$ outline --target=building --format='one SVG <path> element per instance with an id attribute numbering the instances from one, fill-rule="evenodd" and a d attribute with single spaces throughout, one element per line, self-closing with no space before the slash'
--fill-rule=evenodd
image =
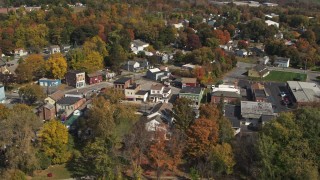
<path id="1" fill-rule="evenodd" d="M 279 23 L 276 22 L 271 20 L 266 20 L 265 22 L 268 26 L 272 26 L 272 25 L 276 27 L 277 28 L 279 28 Z"/>
<path id="2" fill-rule="evenodd" d="M 148 96 L 148 92 L 146 91 L 141 90 L 141 86 L 138 84 L 132 84 L 132 85 L 124 90 L 125 94 L 125 99 L 127 100 L 136 101 L 140 101 L 145 102 L 147 100 Z"/>
<path id="3" fill-rule="evenodd" d="M 290 58 L 280 57 L 276 57 L 273 64 L 274 65 L 278 67 L 288 68 L 290 64 Z"/>
<path id="4" fill-rule="evenodd" d="M 294 97 L 294 101 L 296 102 L 298 106 L 302 106 L 311 104 L 315 102 L 320 102 L 320 89 L 318 85 L 314 83 L 307 82 L 293 81 L 288 81 L 287 84 L 289 90 L 291 95 Z"/>
<path id="5" fill-rule="evenodd" d="M 259 63 L 263 65 L 267 65 L 269 62 L 270 58 L 267 56 L 262 57 L 264 58 L 259 58 Z"/>
<path id="6" fill-rule="evenodd" d="M 181 67 L 181 69 L 186 70 L 192 70 L 196 68 L 201 68 L 201 66 L 195 65 L 188 63 L 190 64 L 186 64 Z"/>
<path id="7" fill-rule="evenodd" d="M 275 3 L 273 3 L 266 2 L 262 4 L 265 6 L 270 7 L 275 7 L 279 5 Z"/>
<path id="8" fill-rule="evenodd" d="M 220 102 L 221 98 L 225 99 L 224 100 L 224 103 L 231 104 L 233 104 L 239 102 L 241 100 L 241 96 L 240 93 L 227 91 L 216 91 L 211 94 L 211 102 L 217 104 Z"/>
<path id="9" fill-rule="evenodd" d="M 263 78 L 270 74 L 270 72 L 267 67 L 262 64 L 259 64 L 253 67 L 254 68 L 249 69 L 248 74 L 249 77 L 262 78 Z"/>
<path id="10" fill-rule="evenodd" d="M 204 90 L 200 87 L 186 87 L 182 89 L 179 94 L 179 98 L 186 98 L 192 101 L 193 104 L 191 106 L 195 109 L 199 109 L 201 103 L 202 97 L 203 99 Z"/>
<path id="11" fill-rule="evenodd" d="M 61 84 L 61 80 L 59 79 L 52 79 L 42 78 L 38 80 L 40 86 L 46 86 L 44 87 L 49 86 L 59 86 Z"/>
<path id="12" fill-rule="evenodd" d="M 39 110 L 38 114 L 41 119 L 44 120 L 50 120 L 55 118 L 56 116 L 56 109 L 54 105 L 48 103 L 42 106 L 41 107 Z"/>
<path id="13" fill-rule="evenodd" d="M 86 100 L 85 98 L 73 97 L 64 97 L 62 98 L 56 102 L 56 107 L 58 116 L 68 117 L 69 116 L 76 110 L 84 104 Z"/>
<path id="14" fill-rule="evenodd" d="M 5 93 L 4 86 L 0 84 L 0 102 L 6 99 Z"/>
<path id="15" fill-rule="evenodd" d="M 28 55 L 28 53 L 25 49 L 21 48 L 18 48 L 13 51 L 15 56 L 24 56 Z"/>
<path id="16" fill-rule="evenodd" d="M 170 74 L 170 73 L 167 69 L 162 71 L 158 68 L 152 68 L 154 69 L 149 69 L 146 74 L 147 78 L 155 81 L 163 81 L 169 78 Z"/>
<path id="17" fill-rule="evenodd" d="M 63 96 L 64 98 L 64 92 L 60 90 L 57 91 L 50 95 L 46 98 L 45 97 L 45 101 L 47 104 L 51 104 L 55 106 L 57 101 L 61 99 Z"/>
<path id="18" fill-rule="evenodd" d="M 133 42 L 131 42 L 131 50 L 134 54 L 138 54 L 138 52 L 142 51 L 149 46 L 149 44 L 142 41 L 138 39 L 137 40 L 133 40 Z"/>
<path id="19" fill-rule="evenodd" d="M 123 69 L 131 72 L 136 72 L 140 70 L 140 63 L 136 61 L 127 61 L 125 65 L 124 64 Z"/>
<path id="20" fill-rule="evenodd" d="M 101 72 L 96 72 L 92 73 L 86 74 L 86 83 L 90 85 L 99 83 L 103 81 L 103 76 Z"/>
<path id="21" fill-rule="evenodd" d="M 181 78 L 182 88 L 187 87 L 197 87 L 198 83 L 197 85 L 197 79 L 195 78 Z"/>
<path id="22" fill-rule="evenodd" d="M 273 111 L 272 104 L 267 102 L 259 102 L 245 101 L 241 101 L 241 115 L 246 125 L 248 125 L 258 120 L 258 122 L 262 122 L 262 118 L 266 120 L 267 119 L 273 118 L 276 114 Z"/>
<path id="23" fill-rule="evenodd" d="M 114 83 L 114 88 L 118 90 L 124 90 L 130 86 L 133 82 L 132 78 L 128 77 L 124 77 L 119 79 L 118 79 L 115 81 L 114 81 L 113 85 Z"/>
<path id="24" fill-rule="evenodd" d="M 146 117 L 147 119 L 146 118 L 145 128 L 148 133 L 150 140 L 156 140 L 158 139 L 169 140 L 171 136 L 171 134 L 169 130 L 170 127 L 169 127 L 168 123 L 166 123 L 165 119 L 162 118 L 160 114 L 156 112 L 156 113 L 151 114 Z"/>
<path id="25" fill-rule="evenodd" d="M 66 83 L 69 87 L 70 86 L 77 88 L 85 87 L 86 83 L 85 82 L 85 72 L 77 70 L 71 70 L 73 71 L 68 71 L 66 75 L 65 74 Z"/>
<path id="26" fill-rule="evenodd" d="M 259 102 L 268 102 L 269 94 L 266 90 L 264 85 L 260 83 L 255 83 L 251 85 L 251 89 L 253 98 L 254 101 Z"/>
<path id="27" fill-rule="evenodd" d="M 171 93 L 171 88 L 163 86 L 162 84 L 154 84 L 156 85 L 152 85 L 150 91 L 149 100 L 152 102 L 157 102 L 168 103 Z"/>
<path id="28" fill-rule="evenodd" d="M 50 54 L 60 53 L 61 49 L 60 51 L 60 46 L 56 45 L 53 45 L 49 47 L 49 50 Z"/>
<path id="29" fill-rule="evenodd" d="M 239 49 L 241 50 L 236 50 L 235 52 L 236 56 L 243 57 L 249 56 L 248 55 L 248 51 L 244 49 Z"/>

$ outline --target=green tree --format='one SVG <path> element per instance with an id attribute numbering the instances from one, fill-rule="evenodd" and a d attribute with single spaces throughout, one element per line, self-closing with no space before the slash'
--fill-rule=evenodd
<path id="1" fill-rule="evenodd" d="M 106 57 L 108 54 L 108 52 L 106 48 L 107 46 L 105 42 L 98 36 L 96 36 L 86 41 L 85 42 L 82 47 L 85 54 L 91 54 L 93 50 L 94 51 L 98 52 L 102 57 Z"/>
<path id="2" fill-rule="evenodd" d="M 174 125 L 175 127 L 183 132 L 186 132 L 193 123 L 195 118 L 195 113 L 192 108 L 191 105 L 192 104 L 191 100 L 184 98 L 178 98 L 173 105 L 173 114 L 174 120 L 175 118 Z"/>
<path id="3" fill-rule="evenodd" d="M 233 170 L 233 166 L 235 165 L 235 160 L 234 160 L 232 148 L 230 144 L 226 143 L 222 143 L 221 145 L 219 144 L 216 145 L 213 149 L 209 156 L 209 161 L 212 165 L 214 169 L 215 173 L 220 174 L 224 173 L 228 174 L 232 174 Z"/>
<path id="4" fill-rule="evenodd" d="M 47 72 L 49 75 L 50 76 L 54 78 L 62 79 L 65 75 L 67 71 L 67 64 L 66 60 L 63 56 L 62 54 L 58 53 L 56 54 L 52 54 L 48 60 L 47 59 L 46 65 L 45 67 Z"/>
<path id="5" fill-rule="evenodd" d="M 53 164 L 58 164 L 65 163 L 69 159 L 71 154 L 68 148 L 68 130 L 65 125 L 60 122 L 57 120 L 53 120 L 46 123 L 45 123 L 39 134 L 41 148 L 47 156 L 51 158 Z"/>
<path id="6" fill-rule="evenodd" d="M 45 96 L 42 87 L 36 84 L 30 84 L 20 88 L 19 91 L 19 95 L 22 99 L 22 100 L 28 104 L 32 104 L 37 102 L 38 101 L 42 101 Z"/>

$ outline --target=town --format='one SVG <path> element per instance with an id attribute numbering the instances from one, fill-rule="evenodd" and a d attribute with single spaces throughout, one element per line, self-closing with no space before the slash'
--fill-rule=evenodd
<path id="1" fill-rule="evenodd" d="M 186 1 L 164 2 L 152 1 L 104 2 L 96 0 L 91 2 L 87 1 L 39 4 L 40 1 L 27 2 L 14 1 L 10 4 L 0 4 L 0 47 L 1 51 L 0 66 L 0 131 L 3 136 L 0 140 L 0 179 L 79 179 L 280 179 L 319 179 L 319 174 L 320 76 L 320 5 L 314 2 L 250 1 Z"/>

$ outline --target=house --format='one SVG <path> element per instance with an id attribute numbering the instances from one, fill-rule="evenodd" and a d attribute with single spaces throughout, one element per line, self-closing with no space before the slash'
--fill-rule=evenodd
<path id="1" fill-rule="evenodd" d="M 279 28 L 279 23 L 276 22 L 271 20 L 266 20 L 265 22 L 268 26 L 272 26 L 272 25 L 278 28 Z"/>
<path id="2" fill-rule="evenodd" d="M 4 99 L 5 100 L 6 97 L 5 94 L 4 86 L 0 84 L 0 101 L 1 103 Z"/>
<path id="3" fill-rule="evenodd" d="M 278 67 L 288 68 L 290 64 L 290 58 L 280 57 L 276 57 L 274 63 L 272 64 Z"/>
<path id="4" fill-rule="evenodd" d="M 71 50 L 71 45 L 64 45 L 63 44 L 62 49 L 61 51 L 65 53 L 69 52 L 70 48 Z"/>
<path id="5" fill-rule="evenodd" d="M 142 51 L 149 46 L 149 44 L 142 41 L 138 39 L 137 40 L 133 40 L 133 42 L 131 42 L 131 49 L 134 54 L 138 54 L 138 52 Z"/>
<path id="6" fill-rule="evenodd" d="M 266 14 L 265 17 L 270 19 L 275 18 L 280 16 L 274 13 L 270 13 L 272 14 Z"/>
<path id="7" fill-rule="evenodd" d="M 199 87 L 185 87 L 180 91 L 179 96 L 179 98 L 186 98 L 192 101 L 193 104 L 191 106 L 195 109 L 199 109 L 201 101 L 203 97 L 204 92 L 203 88 Z"/>
<path id="8" fill-rule="evenodd" d="M 216 22 L 216 20 L 211 20 L 207 22 L 208 25 L 212 27 L 214 27 L 214 26 Z"/>
<path id="9" fill-rule="evenodd" d="M 115 73 L 107 69 L 103 70 L 100 71 L 104 79 L 105 78 L 107 80 L 113 79 L 116 75 Z"/>
<path id="10" fill-rule="evenodd" d="M 101 72 L 97 71 L 97 72 L 86 74 L 86 83 L 90 85 L 99 83 L 103 81 L 103 77 Z"/>
<path id="11" fill-rule="evenodd" d="M 235 51 L 236 56 L 243 57 L 248 56 L 248 51 L 244 49 L 240 49 Z"/>
<path id="12" fill-rule="evenodd" d="M 259 56 L 261 57 L 265 55 L 264 46 L 255 46 L 248 49 L 252 52 L 252 55 Z"/>
<path id="13" fill-rule="evenodd" d="M 259 121 L 261 122 L 262 120 L 262 116 L 265 120 L 267 119 L 271 119 L 266 117 L 273 117 L 277 115 L 273 112 L 272 104 L 267 102 L 259 102 L 245 101 L 241 101 L 241 115 L 245 124 L 245 125 L 249 125 L 249 124 L 254 122 L 258 120 Z"/>
<path id="14" fill-rule="evenodd" d="M 56 109 L 54 105 L 48 103 L 40 107 L 38 114 L 41 119 L 44 120 L 50 120 L 55 118 L 56 116 Z"/>
<path id="15" fill-rule="evenodd" d="M 148 132 L 150 136 L 150 140 L 156 140 L 158 139 L 169 140 L 171 136 L 171 134 L 169 130 L 170 127 L 169 126 L 161 116 L 159 113 L 155 113 L 148 115 L 146 120 L 145 127 L 146 131 Z"/>
<path id="16" fill-rule="evenodd" d="M 60 116 L 67 117 L 69 116 L 76 110 L 85 103 L 86 99 L 85 98 L 73 97 L 64 97 L 62 98 L 56 102 L 57 115 L 58 114 Z"/>
<path id="17" fill-rule="evenodd" d="M 128 77 L 124 77 L 119 79 L 118 79 L 115 81 L 114 81 L 113 85 L 114 83 L 114 88 L 118 90 L 124 90 L 130 86 L 133 82 L 132 78 Z"/>
<path id="18" fill-rule="evenodd" d="M 149 115 L 151 114 L 158 113 L 165 122 L 170 124 L 171 126 L 172 124 L 174 119 L 172 115 L 172 110 L 173 106 L 172 103 L 166 103 L 160 102 L 162 103 L 157 103 L 152 109 L 149 114 Z"/>
<path id="19" fill-rule="evenodd" d="M 66 75 L 65 74 L 66 83 L 69 87 L 70 86 L 77 88 L 85 87 L 86 83 L 85 82 L 85 72 L 77 70 L 70 70 L 72 71 L 68 71 Z"/>
<path id="20" fill-rule="evenodd" d="M 9 74 L 10 72 L 7 68 L 7 63 L 2 59 L 0 59 L 0 73 L 5 74 Z"/>
<path id="21" fill-rule="evenodd" d="M 249 69 L 248 74 L 249 77 L 262 78 L 267 77 L 265 76 L 269 75 L 270 72 L 266 66 L 261 64 L 259 64 L 253 67 L 254 68 Z"/>
<path id="22" fill-rule="evenodd" d="M 164 102 L 168 103 L 171 93 L 171 88 L 163 86 L 162 84 L 156 84 L 151 86 L 150 91 L 149 100 L 152 102 L 160 102 L 164 103 Z"/>
<path id="23" fill-rule="evenodd" d="M 127 61 L 125 65 L 124 64 L 123 69 L 131 72 L 135 72 L 139 70 L 140 68 L 140 63 L 136 61 Z"/>
<path id="24" fill-rule="evenodd" d="M 52 79 L 42 78 L 38 80 L 39 85 L 42 86 L 46 86 L 44 87 L 49 86 L 59 86 L 61 84 L 61 80 L 59 79 Z"/>
<path id="25" fill-rule="evenodd" d="M 180 29 L 184 27 L 183 23 L 181 21 L 180 23 L 172 24 L 173 27 L 177 29 Z"/>
<path id="26" fill-rule="evenodd" d="M 49 50 L 50 54 L 60 53 L 60 46 L 57 45 L 53 45 L 49 47 Z"/>
<path id="27" fill-rule="evenodd" d="M 124 90 L 125 94 L 125 99 L 133 101 L 139 101 L 146 102 L 148 96 L 148 92 L 146 91 L 141 90 L 141 86 L 138 84 L 132 84 L 132 85 L 128 87 Z"/>
<path id="28" fill-rule="evenodd" d="M 259 63 L 263 65 L 265 65 L 269 63 L 270 58 L 267 56 L 262 57 L 264 58 L 259 58 Z"/>
<path id="29" fill-rule="evenodd" d="M 320 90 L 319 85 L 318 85 L 315 83 L 304 82 L 294 81 L 287 81 L 287 86 L 291 95 L 292 95 L 294 102 L 297 103 L 298 106 L 303 106 L 311 104 L 315 102 L 320 102 Z"/>
<path id="30" fill-rule="evenodd" d="M 279 5 L 275 3 L 264 2 L 266 3 L 261 3 L 265 6 L 270 7 L 275 7 Z"/>
<path id="31" fill-rule="evenodd" d="M 18 48 L 13 51 L 13 52 L 15 56 L 24 56 L 28 55 L 28 52 L 24 49 L 22 48 Z"/>
<path id="32" fill-rule="evenodd" d="M 188 63 L 190 64 L 186 64 L 181 67 L 181 69 L 186 70 L 192 70 L 196 68 L 201 68 L 201 66 L 195 65 Z"/>
<path id="33" fill-rule="evenodd" d="M 269 92 L 268 94 L 267 92 L 264 85 L 260 83 L 255 83 L 251 85 L 251 89 L 253 98 L 254 101 L 259 102 L 268 102 L 269 100 L 268 101 L 269 96 Z"/>
<path id="34" fill-rule="evenodd" d="M 236 85 L 228 84 L 222 84 L 218 86 L 213 86 L 212 92 L 211 95 L 211 103 L 215 103 L 215 104 L 219 103 L 221 98 L 223 97 L 225 103 L 235 103 L 241 99 L 240 90 Z"/>
<path id="35" fill-rule="evenodd" d="M 61 99 L 63 96 L 64 98 L 64 92 L 60 90 L 57 91 L 50 95 L 46 98 L 45 97 L 45 102 L 48 104 L 54 105 L 55 106 L 57 101 Z"/>
<path id="36" fill-rule="evenodd" d="M 149 79 L 156 81 L 163 81 L 169 78 L 170 74 L 170 73 L 167 69 L 162 71 L 163 70 L 161 70 L 158 68 L 152 68 L 154 69 L 149 69 L 146 73 L 146 77 Z"/>
<path id="37" fill-rule="evenodd" d="M 195 78 L 181 78 L 181 80 L 182 88 L 187 87 L 197 87 L 198 86 L 197 81 L 197 79 Z"/>

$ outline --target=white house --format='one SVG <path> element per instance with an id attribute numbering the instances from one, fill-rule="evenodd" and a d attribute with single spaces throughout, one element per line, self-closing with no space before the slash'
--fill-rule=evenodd
<path id="1" fill-rule="evenodd" d="M 164 103 L 165 102 L 167 103 L 171 94 L 171 88 L 163 86 L 162 84 L 154 84 L 156 85 L 152 85 L 150 91 L 149 100 L 153 102 L 160 102 Z"/>
<path id="2" fill-rule="evenodd" d="M 173 27 L 177 29 L 180 29 L 184 27 L 183 23 L 175 23 L 177 24 L 172 24 Z"/>
<path id="3" fill-rule="evenodd" d="M 60 53 L 60 46 L 57 45 L 53 45 L 49 47 L 49 50 L 51 54 Z"/>
<path id="4" fill-rule="evenodd" d="M 169 140 L 170 138 L 171 133 L 169 131 L 169 125 L 163 122 L 165 121 L 161 118 L 161 114 L 157 112 L 154 113 L 147 116 L 147 121 L 145 124 L 145 128 L 147 132 L 151 133 L 151 140 L 157 139 L 162 137 L 165 140 Z"/>
<path id="5" fill-rule="evenodd" d="M 148 92 L 146 91 L 141 90 L 141 86 L 138 84 L 133 84 L 133 85 L 125 89 L 125 99 L 133 101 L 140 101 L 144 102 L 146 101 L 148 96 Z"/>
<path id="6" fill-rule="evenodd" d="M 288 68 L 290 64 L 290 58 L 280 57 L 276 57 L 274 63 L 275 66 L 279 67 Z"/>
<path id="7" fill-rule="evenodd" d="M 269 26 L 273 25 L 274 26 L 278 28 L 279 28 L 279 23 L 275 22 L 276 21 L 266 20 L 265 23 Z"/>
<path id="8" fill-rule="evenodd" d="M 133 42 L 131 42 L 131 49 L 134 54 L 138 54 L 138 52 L 142 51 L 149 46 L 149 44 L 142 41 L 138 39 L 137 40 L 133 40 Z"/>
<path id="9" fill-rule="evenodd" d="M 28 55 L 28 53 L 25 49 L 21 48 L 18 48 L 14 50 L 14 55 L 17 56 L 24 56 Z"/>

